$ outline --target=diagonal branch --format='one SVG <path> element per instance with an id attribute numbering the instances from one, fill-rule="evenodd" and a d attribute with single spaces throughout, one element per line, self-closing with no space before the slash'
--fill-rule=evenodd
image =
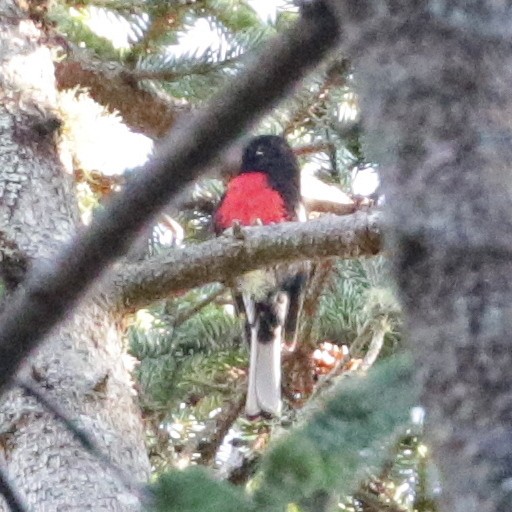
<path id="1" fill-rule="evenodd" d="M 213 302 L 221 295 L 227 290 L 224 286 L 217 286 L 215 290 L 192 306 L 188 309 L 182 312 L 177 314 L 173 322 L 173 327 L 176 328 L 183 324 L 195 315 L 200 311 Z"/>
<path id="2" fill-rule="evenodd" d="M 144 90 L 137 83 L 126 71 L 122 66 L 109 63 L 108 65 L 89 58 L 88 53 L 76 51 L 71 57 L 55 64 L 57 85 L 60 90 L 71 89 L 76 87 L 87 88 L 91 97 L 97 102 L 113 110 L 119 111 L 125 124 L 134 131 L 144 134 L 155 139 L 164 136 L 179 116 L 189 109 L 179 106 L 168 97 Z"/>
<path id="3" fill-rule="evenodd" d="M 303 223 L 297 222 L 267 226 L 243 228 L 241 238 L 226 235 L 203 243 L 173 250 L 166 254 L 143 262 L 122 266 L 113 279 L 115 287 L 109 300 L 119 310 L 130 311 L 143 307 L 156 300 L 167 297 L 171 293 L 216 281 L 225 282 L 242 273 L 273 264 L 282 262 L 334 256 L 349 258 L 365 255 L 376 255 L 380 250 L 379 211 L 367 212 L 360 211 L 352 215 L 340 217 L 329 215 Z"/>
<path id="4" fill-rule="evenodd" d="M 122 192 L 114 196 L 88 227 L 51 262 L 41 265 L 32 272 L 25 282 L 24 290 L 14 295 L 0 318 L 0 390 L 3 390 L 20 365 L 46 334 L 73 309 L 85 292 L 108 265 L 127 252 L 137 233 L 174 197 L 188 184 L 195 180 L 209 163 L 294 86 L 312 67 L 316 65 L 337 45 L 340 36 L 335 18 L 325 1 L 313 3 L 287 32 L 271 41 L 257 58 L 201 110 L 190 116 L 174 129 L 158 148 L 154 157 Z"/>
<path id="5" fill-rule="evenodd" d="M 312 336 L 314 324 L 317 317 L 317 313 L 320 303 L 320 298 L 323 290 L 331 275 L 333 267 L 333 259 L 329 258 L 320 262 L 317 261 L 313 263 L 308 286 L 306 292 L 303 308 L 304 316 L 304 321 L 302 322 L 300 335 L 301 343 L 304 347 L 313 347 Z"/>

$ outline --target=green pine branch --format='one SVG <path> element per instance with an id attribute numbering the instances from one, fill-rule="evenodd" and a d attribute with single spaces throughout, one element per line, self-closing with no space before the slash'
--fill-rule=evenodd
<path id="1" fill-rule="evenodd" d="M 78 11 L 72 14 L 69 9 L 60 4 L 55 3 L 48 12 L 47 17 L 48 21 L 56 26 L 57 30 L 63 34 L 72 42 L 78 45 L 82 45 L 91 50 L 99 57 L 106 60 L 120 61 L 122 56 L 123 52 L 115 48 L 112 43 L 106 38 L 97 35 L 86 25 L 86 14 L 80 16 Z"/>
<path id="2" fill-rule="evenodd" d="M 160 512 L 195 512 L 219 510 L 280 511 L 293 504 L 300 509 L 311 499 L 324 493 L 329 495 L 333 492 L 343 495 L 351 494 L 369 470 L 375 471 L 385 460 L 394 441 L 407 423 L 410 409 L 418 400 L 418 391 L 412 380 L 411 364 L 408 358 L 398 357 L 373 369 L 369 376 L 344 380 L 324 403 L 321 409 L 304 424 L 279 440 L 262 459 L 261 472 L 254 481 L 252 495 L 248 495 L 229 484 L 215 480 L 209 473 L 197 468 L 191 468 L 185 471 L 172 471 L 162 476 L 153 487 L 155 498 L 153 510 Z"/>

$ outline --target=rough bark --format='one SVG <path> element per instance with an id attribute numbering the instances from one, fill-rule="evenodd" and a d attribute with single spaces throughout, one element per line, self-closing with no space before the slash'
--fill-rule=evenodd
<path id="1" fill-rule="evenodd" d="M 140 263 L 123 264 L 111 274 L 114 285 L 109 288 L 113 291 L 107 295 L 109 305 L 113 304 L 118 311 L 129 311 L 144 307 L 150 303 L 168 296 L 172 293 L 215 281 L 229 283 L 237 276 L 245 272 L 273 264 L 334 256 L 342 258 L 351 258 L 376 255 L 381 249 L 381 241 L 378 211 L 368 212 L 361 211 L 349 216 L 339 217 L 332 215 L 304 223 L 289 223 L 262 227 L 244 228 L 236 235 L 230 234 L 199 244 L 172 250 L 168 253 Z"/>
<path id="2" fill-rule="evenodd" d="M 360 88 L 362 116 L 368 132 L 368 147 L 381 164 L 384 191 L 388 205 L 389 241 L 394 256 L 395 274 L 400 288 L 408 326 L 408 335 L 423 386 L 423 403 L 427 408 L 430 440 L 443 477 L 443 510 L 455 512 L 508 512 L 512 499 L 512 349 L 511 344 L 512 320 L 512 222 L 510 166 L 511 158 L 511 113 L 512 45 L 510 41 L 510 3 L 494 0 L 486 2 L 448 1 L 333 1 L 347 38 L 343 49 L 353 58 Z"/>
<path id="3" fill-rule="evenodd" d="M 174 123 L 178 116 L 191 110 L 172 102 L 169 98 L 141 88 L 120 65 L 114 63 L 106 64 L 93 60 L 88 53 L 76 51 L 73 55 L 56 64 L 56 75 L 58 88 L 64 90 L 78 87 L 87 88 L 90 95 L 94 100 L 122 116 L 124 123 L 134 131 L 142 133 L 154 139 L 158 139 L 164 136 Z"/>
<path id="4" fill-rule="evenodd" d="M 0 141 L 0 225 L 2 257 L 0 263 L 2 271 L 5 263 L 36 261 L 39 266 L 48 266 L 63 242 L 68 241 L 76 230 L 78 217 L 71 187 L 71 177 L 64 174 L 54 143 L 55 118 L 54 114 L 55 96 L 54 70 L 49 50 L 40 44 L 43 38 L 31 21 L 25 19 L 15 3 L 5 0 L 0 3 L 2 15 L 0 22 L 0 123 L 2 134 Z M 92 298 L 85 301 L 80 311 L 52 333 L 47 342 L 23 367 L 70 415 L 78 424 L 93 433 L 96 440 L 117 464 L 129 468 L 135 479 L 146 479 L 149 467 L 145 451 L 142 425 L 122 351 L 121 341 L 114 319 Z M 15 388 L 3 396 L 0 405 L 0 443 L 2 450 L 2 464 L 32 510 L 137 510 L 139 506 L 137 496 L 122 486 L 118 480 L 82 449 L 42 407 Z M 5 257 L 5 248 L 10 248 L 10 257 Z"/>

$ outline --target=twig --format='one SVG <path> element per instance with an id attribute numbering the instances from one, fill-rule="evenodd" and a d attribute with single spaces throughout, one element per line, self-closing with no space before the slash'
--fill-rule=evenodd
<path id="1" fill-rule="evenodd" d="M 0 468 L 0 493 L 4 498 L 11 512 L 28 512 L 28 509 L 23 502 L 22 498 L 18 494 L 14 487 L 10 482 L 3 468 Z"/>
<path id="2" fill-rule="evenodd" d="M 363 370 L 367 370 L 374 364 L 378 357 L 383 346 L 385 335 L 389 330 L 389 324 L 386 316 L 382 316 L 378 321 L 378 325 L 374 321 L 373 330 L 373 334 L 367 350 L 360 368 Z"/>
<path id="3" fill-rule="evenodd" d="M 363 361 L 359 368 L 362 370 L 367 370 L 373 365 L 382 349 L 385 335 L 390 329 L 389 319 L 387 315 L 379 315 L 378 317 L 366 322 L 360 333 L 352 343 L 349 348 L 351 358 L 363 358 Z M 363 348 L 368 345 L 366 352 L 363 357 Z"/>
<path id="4" fill-rule="evenodd" d="M 189 461 L 195 453 L 200 453 L 201 465 L 210 465 L 214 460 L 216 454 L 219 448 L 232 425 L 239 416 L 245 403 L 245 392 L 239 394 L 238 398 L 235 399 L 214 418 L 209 422 L 200 439 L 194 440 L 187 445 L 182 452 L 181 457 L 182 460 Z"/>
<path id="5" fill-rule="evenodd" d="M 223 442 L 231 427 L 240 415 L 244 407 L 246 396 L 246 392 L 242 393 L 225 409 L 216 417 L 213 434 L 210 438 L 209 442 L 201 444 L 200 448 L 201 458 L 201 463 L 204 465 L 209 465 L 213 463 L 218 450 Z"/>
<path id="6" fill-rule="evenodd" d="M 303 156 L 323 152 L 327 152 L 332 151 L 334 147 L 334 143 L 316 143 L 314 144 L 304 145 L 293 148 L 293 153 L 297 156 Z"/>
<path id="7" fill-rule="evenodd" d="M 237 55 L 236 57 L 223 59 L 225 60 L 210 62 L 204 62 L 191 65 L 178 71 L 174 69 L 163 69 L 159 70 L 141 69 L 132 70 L 126 73 L 127 79 L 137 81 L 146 80 L 156 80 L 172 82 L 172 81 L 176 81 L 185 76 L 196 75 L 204 75 L 208 73 L 231 65 L 237 62 L 243 55 Z"/>
<path id="8" fill-rule="evenodd" d="M 350 62 L 346 59 L 342 59 L 341 61 L 337 60 L 331 63 L 324 76 L 323 82 L 313 94 L 310 90 L 310 96 L 309 101 L 304 102 L 304 104 L 294 112 L 292 117 L 287 123 L 284 129 L 284 134 L 288 135 L 292 133 L 296 127 L 308 122 L 312 118 L 321 117 L 330 96 L 331 90 L 343 87 L 346 83 L 350 68 Z"/>
<path id="9" fill-rule="evenodd" d="M 361 358 L 363 355 L 363 349 L 370 340 L 371 333 L 371 329 L 372 325 L 369 319 L 363 326 L 361 330 L 355 339 L 354 339 L 349 348 L 351 358 Z"/>
<path id="10" fill-rule="evenodd" d="M 320 296 L 332 269 L 333 263 L 333 259 L 329 259 L 322 262 L 316 262 L 314 265 L 314 271 L 312 274 L 309 284 L 303 308 L 305 320 L 302 330 L 300 338 L 302 345 L 311 346 L 311 337 L 314 324 L 316 317 L 316 313 L 318 309 Z"/>
<path id="11" fill-rule="evenodd" d="M 223 286 L 219 286 L 211 293 L 206 297 L 197 303 L 192 307 L 188 309 L 182 313 L 177 315 L 173 323 L 174 328 L 178 327 L 188 320 L 208 305 L 225 292 L 226 288 Z"/>
<path id="12" fill-rule="evenodd" d="M 331 213 L 338 215 L 348 215 L 355 212 L 358 209 L 358 205 L 353 201 L 348 202 L 334 201 L 310 197 L 304 197 L 303 200 L 307 210 L 310 212 Z"/>
<path id="13" fill-rule="evenodd" d="M 185 384 L 190 384 L 202 387 L 212 391 L 215 391 L 219 393 L 226 394 L 229 392 L 231 394 L 232 390 L 232 386 L 228 383 L 222 384 L 216 383 L 209 381 L 196 378 L 184 378 L 181 382 Z"/>
<path id="14" fill-rule="evenodd" d="M 121 468 L 113 463 L 110 459 L 101 449 L 92 437 L 84 430 L 78 427 L 69 417 L 67 413 L 60 408 L 57 404 L 38 389 L 35 383 L 16 378 L 14 383 L 27 394 L 33 397 L 45 407 L 72 435 L 85 450 L 96 458 L 110 470 L 128 490 L 136 493 L 141 502 L 149 500 L 149 495 L 145 486 L 133 481 L 131 477 Z"/>
<path id="15" fill-rule="evenodd" d="M 253 122 L 290 90 L 307 71 L 320 62 L 339 40 L 338 25 L 329 7 L 323 1 L 314 3 L 308 14 L 300 17 L 297 23 L 281 37 L 277 37 L 265 47 L 259 57 L 250 65 L 202 110 L 197 112 L 175 128 L 159 147 L 154 157 L 125 189 L 111 199 L 86 230 L 77 237 L 46 267 L 41 266 L 28 277 L 23 291 L 13 296 L 0 319 L 0 392 L 4 389 L 23 361 L 36 347 L 42 338 L 75 307 L 81 297 L 108 265 L 127 252 L 137 233 L 180 191 L 199 176 L 201 172 L 227 145 L 231 143 Z"/>

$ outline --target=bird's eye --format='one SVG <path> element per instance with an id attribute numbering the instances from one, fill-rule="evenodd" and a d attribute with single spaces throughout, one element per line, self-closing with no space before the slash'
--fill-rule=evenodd
<path id="1" fill-rule="evenodd" d="M 264 150 L 260 148 L 256 150 L 255 154 L 258 156 L 260 156 L 264 155 Z"/>

